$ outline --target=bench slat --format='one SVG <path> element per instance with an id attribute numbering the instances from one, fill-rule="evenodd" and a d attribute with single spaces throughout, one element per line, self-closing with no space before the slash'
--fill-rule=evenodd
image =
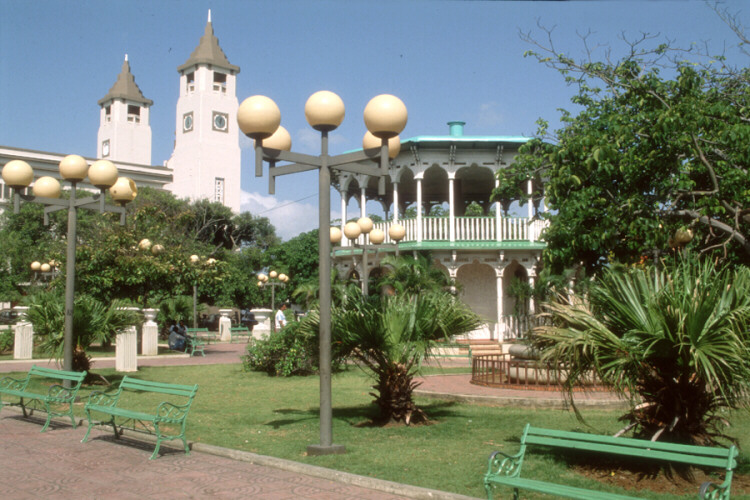
<path id="1" fill-rule="evenodd" d="M 729 457 L 718 458 L 664 451 L 641 448 L 635 448 L 591 441 L 580 441 L 550 437 L 527 436 L 526 444 L 542 445 L 554 447 L 606 453 L 627 456 L 647 458 L 675 462 L 722 468 L 728 467 L 730 461 Z"/>
<path id="2" fill-rule="evenodd" d="M 529 427 L 528 436 L 545 436 L 559 438 L 564 438 L 582 441 L 615 444 L 623 447 L 627 446 L 635 448 L 652 449 L 664 451 L 677 451 L 683 453 L 688 453 L 696 455 L 728 458 L 731 452 L 729 448 L 707 447 L 685 444 L 672 443 L 660 441 L 649 441 L 641 439 L 581 433 L 580 432 L 564 431 L 533 427 Z"/>
<path id="3" fill-rule="evenodd" d="M 495 477 L 490 481 L 509 487 L 535 491 L 561 497 L 586 500 L 598 500 L 602 499 L 623 500 L 633 500 L 639 497 L 635 497 L 586 489 L 576 487 L 523 478 L 501 477 Z"/>
<path id="4" fill-rule="evenodd" d="M 83 381 L 86 375 L 86 372 L 78 372 L 59 370 L 33 365 L 29 371 L 29 376 L 38 376 L 63 380 L 79 381 Z"/>

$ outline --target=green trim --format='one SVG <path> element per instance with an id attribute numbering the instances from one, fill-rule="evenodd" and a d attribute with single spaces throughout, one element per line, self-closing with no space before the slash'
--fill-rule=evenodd
<path id="1" fill-rule="evenodd" d="M 399 243 L 399 249 L 401 252 L 408 251 L 431 250 L 544 250 L 547 245 L 543 242 L 531 242 L 527 240 L 517 240 L 497 242 L 498 241 L 460 241 L 452 242 L 444 240 L 421 241 L 423 242 L 410 241 Z M 338 258 L 356 256 L 361 255 L 362 251 L 359 247 L 349 249 L 334 250 L 334 257 Z M 383 254 L 388 253 L 394 253 L 393 249 L 380 249 L 379 253 Z"/>

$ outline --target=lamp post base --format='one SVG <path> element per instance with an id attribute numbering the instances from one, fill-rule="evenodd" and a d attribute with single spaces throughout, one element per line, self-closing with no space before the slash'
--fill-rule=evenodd
<path id="1" fill-rule="evenodd" d="M 308 456 L 319 456 L 337 454 L 346 454 L 346 449 L 344 445 L 333 444 L 328 446 L 322 445 L 309 445 L 307 448 L 307 452 Z"/>

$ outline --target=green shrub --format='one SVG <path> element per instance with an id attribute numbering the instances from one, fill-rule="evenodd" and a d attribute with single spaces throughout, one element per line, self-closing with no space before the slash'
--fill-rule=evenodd
<path id="1" fill-rule="evenodd" d="M 270 335 L 267 339 L 252 339 L 247 348 L 247 353 L 243 358 L 243 366 L 246 371 L 260 371 L 265 372 L 272 376 L 308 375 L 314 373 L 317 369 L 317 339 L 304 336 L 298 332 L 299 323 L 291 322 L 283 329 Z"/>
<path id="2" fill-rule="evenodd" d="M 0 329 L 0 354 L 1 354 L 12 349 L 14 342 L 14 332 L 10 327 L 5 329 Z"/>

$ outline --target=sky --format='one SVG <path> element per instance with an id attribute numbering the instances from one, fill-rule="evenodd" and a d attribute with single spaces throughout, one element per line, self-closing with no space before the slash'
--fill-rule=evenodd
<path id="1" fill-rule="evenodd" d="M 399 96 L 408 108 L 409 120 L 401 139 L 426 135 L 448 135 L 447 121 L 466 121 L 465 135 L 533 135 L 540 116 L 557 128 L 560 108 L 574 109 L 569 103 L 575 89 L 567 87 L 559 74 L 523 54 L 533 47 L 520 39 L 519 32 L 530 32 L 540 41 L 547 37 L 537 24 L 552 28 L 555 46 L 576 58 L 584 54 L 579 34 L 587 32 L 602 58 L 608 48 L 616 56 L 627 48 L 618 37 L 634 38 L 648 32 L 681 47 L 707 43 L 714 54 L 725 50 L 730 61 L 746 67 L 748 57 L 739 53 L 734 34 L 703 1 L 474 1 L 153 0 L 98 0 L 92 1 L 0 0 L 0 145 L 95 157 L 99 121 L 97 100 L 105 96 L 119 74 L 125 54 L 144 97 L 151 99 L 152 164 L 161 165 L 171 156 L 175 131 L 175 109 L 179 91 L 177 67 L 185 62 L 199 42 L 211 8 L 213 29 L 230 63 L 241 67 L 237 80 L 239 102 L 256 93 L 272 97 L 282 111 L 282 124 L 291 132 L 294 151 L 319 154 L 319 135 L 306 124 L 303 104 L 317 90 L 332 90 L 346 102 L 346 117 L 341 127 L 331 134 L 331 155 L 360 148 L 365 128 L 361 113 L 370 98 L 385 92 Z M 268 195 L 268 179 L 254 177 L 252 144 L 242 136 L 242 210 L 269 218 L 284 240 L 317 227 L 317 179 L 314 171 L 277 178 L 275 196 Z M 729 0 L 724 4 L 750 26 L 749 2 Z M 332 219 L 340 217 L 340 197 L 332 192 Z M 349 215 L 360 211 L 354 200 L 348 206 Z M 367 205 L 368 211 L 376 212 L 375 203 Z"/>

